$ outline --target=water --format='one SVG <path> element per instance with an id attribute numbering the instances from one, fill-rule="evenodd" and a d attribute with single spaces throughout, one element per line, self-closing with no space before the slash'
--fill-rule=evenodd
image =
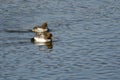
<path id="1" fill-rule="evenodd" d="M 0 80 L 120 80 L 120 36 L 120 0 L 62 0 L 0 0 Z M 30 31 L 35 25 L 39 25 L 46 21 L 53 35 L 53 48 L 49 49 L 45 46 L 38 46 L 30 42 L 30 39 L 36 35 Z"/>

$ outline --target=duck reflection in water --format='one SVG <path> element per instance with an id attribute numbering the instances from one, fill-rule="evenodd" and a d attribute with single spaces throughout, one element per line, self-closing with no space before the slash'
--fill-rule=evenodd
<path id="1" fill-rule="evenodd" d="M 51 40 L 50 42 L 33 42 L 34 44 L 40 47 L 42 46 L 46 46 L 48 49 L 52 49 L 53 48 L 53 44 Z"/>
<path id="2" fill-rule="evenodd" d="M 45 45 L 49 48 L 47 49 L 52 49 L 53 48 L 52 39 L 52 33 L 49 32 L 48 29 L 46 21 L 45 23 L 43 23 L 41 27 L 38 26 L 33 28 L 32 30 L 35 34 L 36 32 L 36 36 L 31 39 L 31 43 L 32 42 L 39 46 Z"/>

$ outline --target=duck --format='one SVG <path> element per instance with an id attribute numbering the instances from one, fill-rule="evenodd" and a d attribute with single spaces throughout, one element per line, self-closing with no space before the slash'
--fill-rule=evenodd
<path id="1" fill-rule="evenodd" d="M 39 43 L 44 42 L 51 42 L 52 40 L 52 34 L 48 31 L 44 31 L 46 32 L 40 32 L 39 35 L 36 36 L 31 39 L 32 42 L 41 42 Z"/>
<path id="2" fill-rule="evenodd" d="M 38 25 L 33 28 L 32 31 L 36 33 L 40 33 L 45 32 L 49 30 L 46 22 L 45 22 L 40 26 Z"/>

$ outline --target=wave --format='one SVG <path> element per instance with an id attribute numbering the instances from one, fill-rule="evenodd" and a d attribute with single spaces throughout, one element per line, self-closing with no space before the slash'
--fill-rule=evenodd
<path id="1" fill-rule="evenodd" d="M 23 30 L 13 29 L 4 29 L 3 31 L 9 33 L 25 33 L 32 32 L 32 30 L 30 29 Z M 0 30 L 1 31 L 3 30 Z"/>

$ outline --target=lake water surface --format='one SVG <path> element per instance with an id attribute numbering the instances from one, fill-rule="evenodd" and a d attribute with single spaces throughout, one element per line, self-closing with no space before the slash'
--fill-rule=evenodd
<path id="1" fill-rule="evenodd" d="M 0 80 L 120 80 L 120 0 L 0 0 Z M 47 46 L 38 46 L 32 43 L 31 43 L 30 39 L 36 35 L 30 30 L 36 25 L 40 25 L 44 22 L 47 22 L 51 32 L 53 35 L 53 48 L 48 50 Z"/>

